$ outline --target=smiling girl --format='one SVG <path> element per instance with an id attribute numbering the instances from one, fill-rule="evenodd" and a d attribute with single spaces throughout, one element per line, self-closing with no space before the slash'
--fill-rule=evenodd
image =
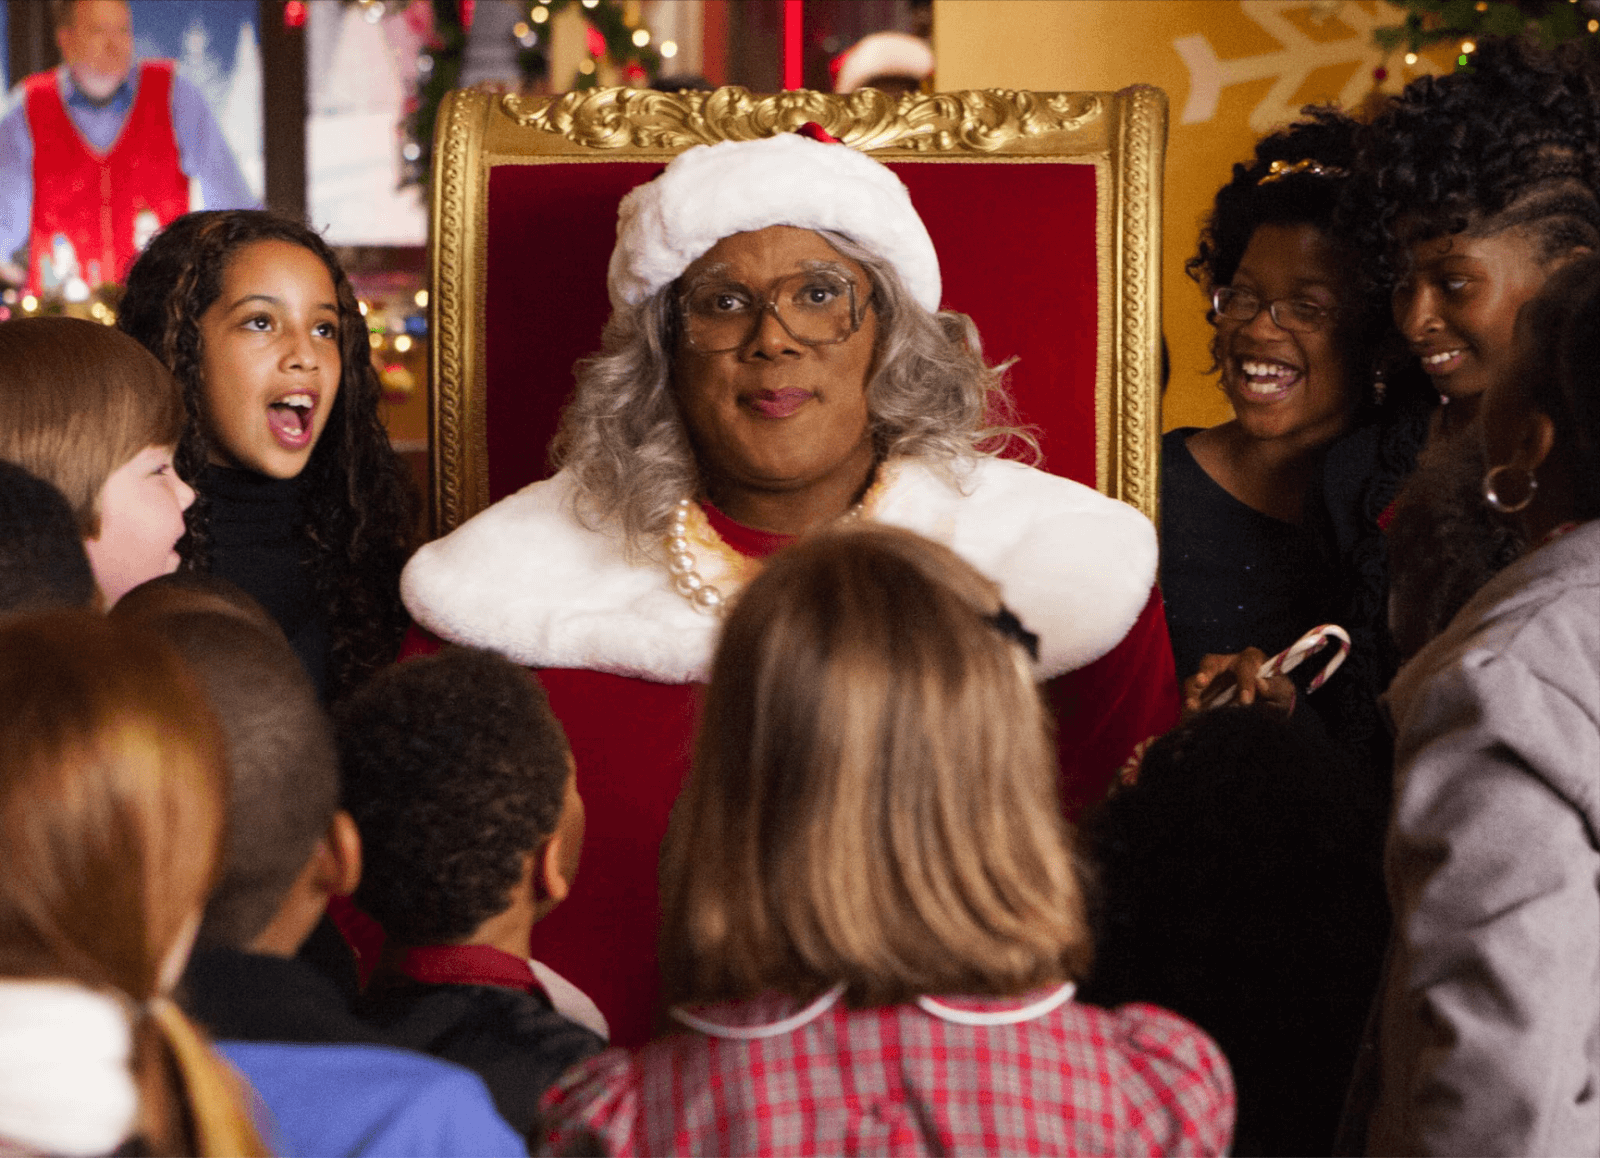
<path id="1" fill-rule="evenodd" d="M 1357 256 L 1333 231 L 1334 214 L 1352 161 L 1354 122 L 1324 108 L 1260 141 L 1253 158 L 1235 166 L 1233 179 L 1219 191 L 1197 253 L 1187 267 L 1211 297 L 1212 351 L 1222 388 L 1236 415 L 1231 421 L 1209 429 L 1181 428 L 1165 435 L 1163 447 L 1161 578 L 1179 678 L 1192 676 L 1208 653 L 1233 653 L 1252 645 L 1275 652 L 1321 621 L 1332 593 L 1320 582 L 1319 547 L 1307 518 L 1324 449 L 1358 422 L 1394 408 L 1397 400 L 1372 389 L 1374 355 L 1386 325 L 1385 310 L 1358 293 Z"/>
<path id="2" fill-rule="evenodd" d="M 1358 244 L 1377 257 L 1382 290 L 1391 294 L 1395 324 L 1445 403 L 1434 422 L 1434 433 L 1449 434 L 1467 427 L 1486 388 L 1510 369 L 1515 318 L 1555 270 L 1574 256 L 1600 248 L 1600 67 L 1575 43 L 1552 53 L 1512 40 L 1481 42 L 1469 70 L 1413 81 L 1362 134 L 1358 147 L 1356 194 L 1349 217 Z"/>
<path id="3" fill-rule="evenodd" d="M 398 596 L 398 574 L 408 552 L 412 502 L 403 472 L 378 416 L 380 389 L 370 358 L 367 329 L 349 283 L 327 243 L 303 225 L 271 213 L 240 210 L 188 214 L 157 236 L 130 272 L 118 324 L 168 364 L 182 386 L 189 419 L 178 448 L 177 467 L 199 492 L 180 548 L 186 565 L 227 577 L 255 596 L 281 625 L 325 698 L 335 698 L 373 668 L 393 658 L 407 621 Z"/>

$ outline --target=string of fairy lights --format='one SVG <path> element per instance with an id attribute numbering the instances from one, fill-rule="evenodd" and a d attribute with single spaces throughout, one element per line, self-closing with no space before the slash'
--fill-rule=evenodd
<path id="1" fill-rule="evenodd" d="M 1389 0 L 1390 5 L 1406 12 L 1402 23 L 1373 29 L 1374 41 L 1389 54 L 1402 49 L 1405 66 L 1417 66 L 1420 52 L 1435 45 L 1454 44 L 1456 68 L 1469 68 L 1479 40 L 1484 37 L 1528 35 L 1546 46 L 1572 41 L 1584 43 L 1591 52 L 1600 53 L 1600 0 L 1403 0 Z M 1375 72 L 1380 82 L 1387 74 L 1381 65 Z"/>
<path id="2" fill-rule="evenodd" d="M 608 70 L 620 83 L 643 86 L 659 75 L 664 62 L 677 56 L 680 47 L 670 39 L 657 43 L 643 21 L 640 0 L 531 0 L 511 30 L 524 83 L 531 86 L 548 78 L 555 89 L 587 90 L 598 86 Z M 402 184 L 426 187 L 429 180 L 434 130 L 440 103 L 448 92 L 458 87 L 465 63 L 471 9 L 486 0 L 431 0 L 432 33 L 417 60 L 417 85 L 406 119 L 407 140 L 402 149 Z M 565 83 L 548 76 L 551 42 L 556 18 L 569 9 L 578 11 L 585 23 L 585 50 L 573 76 Z M 363 4 L 381 5 L 385 0 L 356 0 Z"/>

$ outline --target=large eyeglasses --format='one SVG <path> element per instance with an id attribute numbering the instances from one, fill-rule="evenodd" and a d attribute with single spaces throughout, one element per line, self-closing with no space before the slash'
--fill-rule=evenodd
<path id="1" fill-rule="evenodd" d="M 745 347 L 756 332 L 765 313 L 770 310 L 790 337 L 803 345 L 814 346 L 842 343 L 856 333 L 863 322 L 865 302 L 858 304 L 853 280 L 829 270 L 812 270 L 779 279 L 764 298 L 747 287 L 731 281 L 711 280 L 692 286 L 679 298 L 686 339 L 692 348 L 702 353 L 720 353 Z"/>
<path id="2" fill-rule="evenodd" d="M 1300 333 L 1318 332 L 1327 328 L 1337 310 L 1306 299 L 1281 299 L 1265 302 L 1251 290 L 1232 287 L 1220 287 L 1213 292 L 1212 302 L 1216 317 L 1239 323 L 1247 323 L 1255 318 L 1263 308 L 1267 309 L 1274 324 L 1287 332 Z"/>

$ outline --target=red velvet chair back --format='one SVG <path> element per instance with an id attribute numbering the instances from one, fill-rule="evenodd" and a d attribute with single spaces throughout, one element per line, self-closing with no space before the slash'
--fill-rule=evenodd
<path id="1" fill-rule="evenodd" d="M 939 252 L 945 306 L 973 316 L 991 361 L 1017 358 L 1009 379 L 1020 419 L 1037 430 L 1046 469 L 1096 486 L 1155 517 L 1159 439 L 1159 207 L 1166 106 L 1160 91 L 1141 86 L 1118 93 L 975 92 L 891 99 L 871 89 L 841 97 L 799 91 L 758 98 L 738 89 L 671 95 L 621 88 L 530 100 L 468 91 L 452 93 L 441 110 L 433 173 L 432 413 L 433 531 L 444 534 L 490 503 L 551 472 L 546 451 L 573 383 L 573 363 L 596 350 L 609 307 L 605 283 L 619 200 L 683 149 L 698 143 L 772 135 L 811 121 L 889 164 L 906 184 Z"/>

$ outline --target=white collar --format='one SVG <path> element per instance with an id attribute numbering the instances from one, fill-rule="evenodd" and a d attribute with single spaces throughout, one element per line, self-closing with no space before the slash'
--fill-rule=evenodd
<path id="1" fill-rule="evenodd" d="M 448 535 L 423 547 L 407 565 L 401 583 L 404 602 L 417 623 L 447 641 L 491 648 L 527 666 L 605 671 L 667 684 L 706 681 L 720 621 L 694 609 L 673 588 L 661 562 L 627 560 L 619 531 L 584 528 L 574 515 L 575 484 L 563 471 L 504 499 Z M 948 469 L 917 459 L 891 460 L 864 514 L 944 543 L 1000 584 L 1005 602 L 1041 641 L 1038 674 L 1043 679 L 1082 667 L 1111 651 L 1135 623 L 1148 600 L 1155 577 L 1157 550 L 1154 529 L 1137 510 L 1071 481 L 1004 459 L 984 458 Z M 726 593 L 738 589 L 740 560 L 697 548 L 700 575 Z"/>
<path id="2" fill-rule="evenodd" d="M 767 1039 L 792 1032 L 815 1020 L 834 1006 L 845 991 L 845 983 L 839 982 L 803 1008 L 777 1021 L 752 1025 L 740 1025 L 717 1022 L 702 1017 L 680 1006 L 669 1008 L 669 1017 L 706 1035 L 725 1039 L 746 1041 Z M 1042 1017 L 1070 1001 L 1075 995 L 1076 983 L 1066 982 L 1045 996 L 1020 1007 L 989 1010 L 975 1010 L 951 1006 L 927 996 L 919 996 L 915 1002 L 923 1011 L 941 1020 L 968 1026 L 995 1026 L 1020 1023 Z"/>

